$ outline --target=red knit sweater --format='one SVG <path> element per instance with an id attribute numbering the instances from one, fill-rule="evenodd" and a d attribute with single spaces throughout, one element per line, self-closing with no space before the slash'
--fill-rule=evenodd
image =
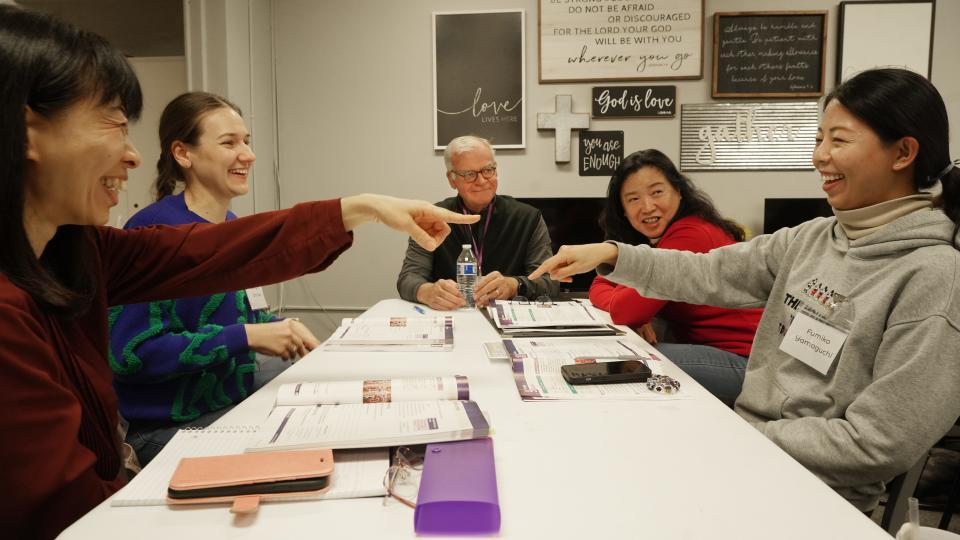
<path id="1" fill-rule="evenodd" d="M 325 268 L 352 243 L 352 235 L 343 229 L 339 199 L 299 205 L 289 210 L 260 214 L 219 225 L 197 224 L 174 227 L 159 226 L 125 231 L 108 227 L 88 227 L 89 256 L 98 270 L 98 291 L 88 312 L 69 320 L 46 314 L 27 293 L 0 274 L 0 411 L 0 464 L 0 490 L 7 495 L 0 509 L 5 537 L 51 538 L 122 486 L 117 427 L 117 403 L 107 356 L 108 344 L 107 306 L 239 289 L 281 281 Z"/>
<path id="2" fill-rule="evenodd" d="M 614 323 L 638 328 L 647 323 L 658 314 L 667 321 L 677 342 L 711 346 L 743 356 L 749 356 L 755 332 L 763 309 L 730 309 L 668 301 L 642 297 L 635 289 L 614 283 L 597 275 L 591 286 L 589 293 L 590 300 L 597 307 L 609 312 Z M 696 216 L 687 216 L 676 221 L 669 226 L 656 247 L 660 249 L 672 249 L 704 253 L 718 247 L 734 243 L 733 239 L 719 227 Z"/>

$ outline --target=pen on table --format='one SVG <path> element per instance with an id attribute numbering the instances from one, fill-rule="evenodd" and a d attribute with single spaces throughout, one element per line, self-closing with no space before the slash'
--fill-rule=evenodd
<path id="1" fill-rule="evenodd" d="M 413 308 L 415 311 L 421 314 L 425 314 L 425 310 L 421 307 L 417 305 L 414 305 Z"/>

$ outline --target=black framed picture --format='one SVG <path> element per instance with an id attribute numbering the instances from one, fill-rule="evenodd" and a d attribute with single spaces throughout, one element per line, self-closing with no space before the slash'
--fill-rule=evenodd
<path id="1" fill-rule="evenodd" d="M 714 35 L 712 97 L 818 97 L 824 94 L 827 23 L 827 11 L 768 11 L 715 13 L 714 18 Z"/>
<path id="2" fill-rule="evenodd" d="M 495 148 L 524 148 L 526 127 L 525 100 L 525 12 L 521 9 L 495 11 L 449 12 L 433 12 L 434 104 L 434 149 L 443 149 L 453 138 L 468 134 L 487 138 Z"/>

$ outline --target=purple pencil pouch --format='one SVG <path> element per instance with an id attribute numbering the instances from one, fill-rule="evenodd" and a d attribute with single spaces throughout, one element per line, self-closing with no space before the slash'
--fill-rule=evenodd
<path id="1" fill-rule="evenodd" d="M 500 528 L 500 515 L 492 439 L 483 438 L 472 440 L 427 444 L 414 519 L 414 526 L 416 534 L 437 535 L 480 535 L 497 533 Z"/>

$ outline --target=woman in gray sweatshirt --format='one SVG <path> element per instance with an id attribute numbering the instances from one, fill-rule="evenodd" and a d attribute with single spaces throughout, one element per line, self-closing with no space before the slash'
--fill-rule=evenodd
<path id="1" fill-rule="evenodd" d="M 565 246 L 531 275 L 531 279 L 547 272 L 556 280 L 597 267 L 606 278 L 636 288 L 643 296 L 734 308 L 765 307 L 735 411 L 857 507 L 865 512 L 875 508 L 888 480 L 910 468 L 960 417 L 960 256 L 957 224 L 960 220 L 960 172 L 949 157 L 947 112 L 940 94 L 925 78 L 903 69 L 866 70 L 843 83 L 825 98 L 813 159 L 835 218 L 823 218 L 701 254 L 614 243 Z M 942 195 L 929 193 L 940 183 Z"/>

